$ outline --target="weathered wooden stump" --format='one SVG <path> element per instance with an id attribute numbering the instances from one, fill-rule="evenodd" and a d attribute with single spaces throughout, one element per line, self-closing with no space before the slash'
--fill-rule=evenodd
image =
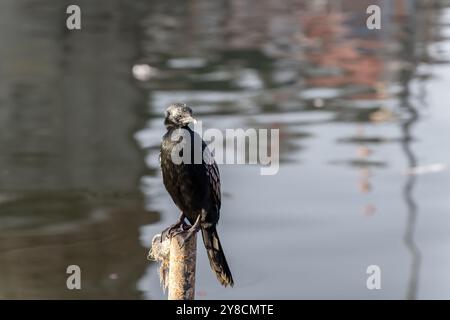
<path id="1" fill-rule="evenodd" d="M 149 253 L 149 259 L 160 262 L 160 281 L 164 291 L 168 288 L 168 300 L 193 300 L 195 296 L 195 280 L 196 258 L 196 233 L 187 238 L 188 232 L 183 232 L 171 237 L 167 237 L 161 241 L 161 234 L 155 235 L 152 241 L 152 247 Z M 184 246 L 180 245 L 184 242 Z"/>

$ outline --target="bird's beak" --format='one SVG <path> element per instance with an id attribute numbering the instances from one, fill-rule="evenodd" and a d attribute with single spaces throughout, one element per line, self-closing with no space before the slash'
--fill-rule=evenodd
<path id="1" fill-rule="evenodd" d="M 186 116 L 188 117 L 184 117 L 182 120 L 183 124 L 185 124 L 186 125 L 191 123 L 196 124 L 197 122 L 197 121 L 194 117 L 190 116 Z"/>

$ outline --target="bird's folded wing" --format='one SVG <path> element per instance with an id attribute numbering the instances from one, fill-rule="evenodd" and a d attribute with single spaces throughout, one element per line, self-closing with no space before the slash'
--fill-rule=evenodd
<path id="1" fill-rule="evenodd" d="M 207 170 L 207 174 L 209 179 L 210 190 L 211 192 L 212 198 L 216 205 L 219 211 L 221 207 L 221 186 L 220 175 L 218 167 L 215 161 L 213 156 L 207 147 L 204 151 L 204 160 L 203 162 Z"/>

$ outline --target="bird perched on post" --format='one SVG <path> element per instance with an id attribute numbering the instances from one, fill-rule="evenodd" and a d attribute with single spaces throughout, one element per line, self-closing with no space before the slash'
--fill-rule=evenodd
<path id="1" fill-rule="evenodd" d="M 220 178 L 218 167 L 211 154 L 206 144 L 198 134 L 191 129 L 189 125 L 196 122 L 192 115 L 192 110 L 184 104 L 178 103 L 169 106 L 166 111 L 164 123 L 167 129 L 161 144 L 160 157 L 163 180 L 166 189 L 174 202 L 181 212 L 178 222 L 165 230 L 165 234 L 172 236 L 180 232 L 194 233 L 201 230 L 204 244 L 206 248 L 211 267 L 222 286 L 234 285 L 233 278 L 225 257 L 216 228 L 220 215 L 221 201 Z M 186 230 L 185 218 L 190 222 L 191 226 Z M 173 158 L 184 157 L 182 162 Z M 195 156 L 195 152 L 201 152 L 200 156 Z"/>

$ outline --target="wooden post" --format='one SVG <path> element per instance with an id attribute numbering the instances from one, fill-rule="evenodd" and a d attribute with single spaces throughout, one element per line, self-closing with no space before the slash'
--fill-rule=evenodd
<path id="1" fill-rule="evenodd" d="M 159 234 L 154 237 L 152 241 L 152 247 L 149 254 L 149 258 L 160 262 L 160 279 L 163 289 L 168 288 L 168 300 L 193 300 L 195 296 L 195 280 L 196 258 L 196 234 L 191 235 L 186 241 L 187 235 L 185 231 L 169 239 L 168 237 L 161 242 L 161 235 Z M 184 240 L 186 242 L 182 248 L 180 245 Z"/>
<path id="2" fill-rule="evenodd" d="M 180 243 L 186 239 L 186 233 L 181 233 L 171 239 L 170 248 L 170 253 L 168 295 L 168 300 L 194 300 L 195 294 L 195 280 L 196 258 L 196 234 L 194 234 L 187 240 L 181 249 Z"/>

